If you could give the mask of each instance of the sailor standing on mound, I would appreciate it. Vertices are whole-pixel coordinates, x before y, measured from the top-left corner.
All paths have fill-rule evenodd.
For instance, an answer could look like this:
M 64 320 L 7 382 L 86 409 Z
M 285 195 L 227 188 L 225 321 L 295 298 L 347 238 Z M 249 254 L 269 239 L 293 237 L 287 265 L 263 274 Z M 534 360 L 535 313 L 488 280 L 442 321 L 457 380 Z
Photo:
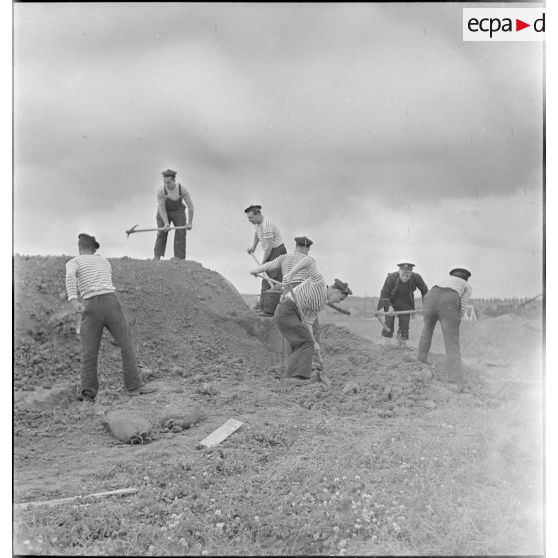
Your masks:
M 112 282 L 112 272 L 110 262 L 94 252 L 100 247 L 94 236 L 83 233 L 78 235 L 78 245 L 79 255 L 66 263 L 66 288 L 68 299 L 75 313 L 82 312 L 80 337 L 81 353 L 81 400 L 94 402 L 99 386 L 97 371 L 98 355 L 103 329 L 107 328 L 121 349 L 124 385 L 129 395 L 135 396 L 154 392 L 157 388 L 144 385 L 140 378 L 130 331 Z M 78 291 L 83 301 L 82 305 L 78 300 Z
M 177 227 L 186 227 L 174 231 L 174 257 L 170 259 L 181 260 L 186 259 L 186 230 L 192 229 L 194 210 L 193 202 L 187 189 L 175 180 L 177 172 L 170 169 L 162 171 L 163 179 L 163 185 L 157 190 L 157 197 L 158 207 L 156 217 L 157 226 L 165 230 L 158 230 L 154 251 L 154 259 L 158 260 L 164 256 L 171 221 Z M 188 222 L 186 222 L 185 208 L 184 203 L 188 209 Z

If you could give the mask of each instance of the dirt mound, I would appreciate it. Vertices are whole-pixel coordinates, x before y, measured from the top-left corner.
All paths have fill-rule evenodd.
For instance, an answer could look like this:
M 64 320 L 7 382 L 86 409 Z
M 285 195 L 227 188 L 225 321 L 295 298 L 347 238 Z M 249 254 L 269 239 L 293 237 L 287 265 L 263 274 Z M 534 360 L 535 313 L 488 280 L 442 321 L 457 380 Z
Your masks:
M 224 367 L 234 370 L 240 364 L 243 369 L 252 364 L 259 368 L 268 362 L 269 356 L 266 348 L 245 325 L 251 321 L 245 315 L 251 313 L 239 293 L 225 278 L 193 261 L 179 262 L 165 262 L 143 261 L 124 258 L 110 260 L 113 270 L 113 281 L 131 328 L 139 363 L 148 379 L 174 374 L 184 377 L 206 372 L 209 366 L 214 372 Z M 74 322 L 68 315 L 68 305 L 65 294 L 65 264 L 69 257 L 19 257 L 15 258 L 15 388 L 28 391 L 40 387 L 48 389 L 57 381 L 78 381 L 79 343 Z M 108 375 L 112 388 L 120 383 L 120 354 L 109 334 L 105 331 L 100 354 L 99 369 Z
M 288 352 L 272 320 L 259 318 L 250 310 L 240 294 L 225 278 L 194 261 L 166 262 L 122 258 L 110 260 L 113 270 L 113 281 L 131 327 L 139 364 L 145 380 L 176 378 L 187 381 L 188 388 L 202 394 L 217 395 L 218 389 L 206 381 L 244 381 L 251 376 L 258 377 L 266 370 L 273 377 L 282 377 Z M 79 381 L 79 341 L 65 295 L 65 264 L 69 257 L 16 257 L 15 387 L 19 391 L 75 389 Z M 424 371 L 410 352 L 377 345 L 336 324 L 322 324 L 321 329 L 321 346 L 326 359 L 326 372 L 337 384 L 333 401 L 330 394 L 321 394 L 323 386 L 316 386 L 317 400 L 312 395 L 312 390 L 305 392 L 300 403 L 305 407 L 341 406 L 337 410 L 365 410 L 372 402 L 405 403 L 407 407 L 436 399 L 436 395 L 427 393 L 433 382 L 444 381 L 443 360 L 433 355 L 435 367 Z M 119 348 L 105 331 L 99 358 L 101 394 L 109 402 L 118 400 L 122 382 Z M 57 396 L 47 397 L 43 394 L 41 407 L 56 407 Z M 15 398 L 24 402 L 27 409 L 37 398 Z M 345 382 L 355 381 L 356 385 L 343 391 Z M 474 384 L 474 375 L 470 375 L 470 384 Z M 511 320 L 501 316 L 500 321 Z

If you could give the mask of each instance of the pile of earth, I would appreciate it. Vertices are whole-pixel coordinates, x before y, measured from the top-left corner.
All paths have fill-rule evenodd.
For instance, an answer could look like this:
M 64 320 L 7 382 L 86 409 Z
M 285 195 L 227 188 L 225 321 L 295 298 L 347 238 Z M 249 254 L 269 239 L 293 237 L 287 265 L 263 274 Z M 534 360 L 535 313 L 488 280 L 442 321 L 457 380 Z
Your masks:
M 219 274 L 193 261 L 157 261 L 122 258 L 111 260 L 113 279 L 131 328 L 141 372 L 145 380 L 170 381 L 174 378 L 186 379 L 181 388 L 200 390 L 206 382 L 219 381 L 249 382 L 255 380 L 277 380 L 283 376 L 287 355 L 277 340 L 281 338 L 271 320 L 257 317 L 231 283 Z M 79 380 L 79 347 L 75 318 L 70 314 L 65 292 L 65 263 L 69 257 L 16 256 L 15 261 L 15 326 L 14 381 L 16 407 L 31 413 L 40 401 L 46 408 L 71 407 Z M 433 368 L 425 368 L 417 362 L 411 351 L 377 345 L 352 333 L 349 329 L 331 324 L 321 325 L 321 343 L 327 375 L 334 381 L 333 390 L 325 390 L 321 383 L 296 392 L 295 401 L 307 408 L 329 408 L 335 412 L 365 412 L 375 405 L 381 412 L 398 410 L 409 412 L 423 405 L 431 406 L 451 396 L 443 383 L 443 366 L 440 357 L 433 355 Z M 110 403 L 117 401 L 121 386 L 121 365 L 119 349 L 105 330 L 99 356 L 100 396 Z M 469 370 L 469 394 L 479 393 L 482 379 Z M 268 385 L 268 389 L 281 391 L 287 389 L 281 382 Z
M 164 262 L 142 261 L 123 258 L 110 260 L 113 270 L 113 280 L 132 331 L 138 361 L 148 379 L 161 378 L 171 374 L 202 374 L 210 368 L 213 374 L 218 367 L 249 369 L 253 367 L 260 369 L 269 363 L 270 353 L 258 338 L 246 332 L 248 308 L 239 294 L 229 282 L 216 272 L 203 268 L 198 262 Z M 75 317 L 70 314 L 65 291 L 65 263 L 69 257 L 38 257 L 16 256 L 15 261 L 15 300 L 14 387 L 18 390 L 32 390 L 38 387 L 48 389 L 58 382 L 76 382 L 79 376 L 79 347 Z M 119 385 L 120 354 L 109 333 L 105 330 L 100 352 L 99 369 L 104 380 Z

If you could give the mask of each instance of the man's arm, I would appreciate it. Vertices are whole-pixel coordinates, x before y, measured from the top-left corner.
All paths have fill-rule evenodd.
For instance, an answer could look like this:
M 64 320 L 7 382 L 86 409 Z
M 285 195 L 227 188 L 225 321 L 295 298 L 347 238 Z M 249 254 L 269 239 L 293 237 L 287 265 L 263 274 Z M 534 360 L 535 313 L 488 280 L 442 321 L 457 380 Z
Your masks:
M 182 187 L 181 189 L 183 193 L 183 199 L 186 206 L 188 210 L 188 228 L 191 229 L 193 224 L 194 208 L 193 202 L 192 202 L 190 194 L 186 188 Z
M 260 265 L 250 271 L 250 274 L 254 275 L 276 269 L 280 268 L 285 255 L 282 255 L 277 258 L 269 262 Z
M 249 254 L 253 254 L 258 244 L 259 240 L 257 233 L 255 233 L 252 247 L 248 248 L 247 251 Z
M 164 190 L 160 189 L 157 193 L 158 209 L 158 213 L 163 221 L 165 229 L 166 228 L 170 227 L 168 216 L 166 209 Z
M 415 276 L 416 284 L 421 293 L 422 297 L 423 297 L 427 294 L 428 290 L 428 288 L 426 284 L 420 274 L 415 274 Z
M 66 263 L 66 278 L 65 276 L 66 289 L 68 300 L 72 306 L 74 312 L 79 312 L 83 310 L 83 306 L 79 303 L 78 299 L 77 278 L 77 274 L 78 268 L 77 263 L 74 258 Z
M 388 312 L 391 305 L 391 301 L 390 292 L 392 285 L 392 279 L 390 275 L 388 275 L 381 290 L 380 297 L 377 307 L 377 311 L 382 309 L 386 312 Z
M 460 317 L 463 318 L 470 303 L 471 296 L 472 294 L 472 290 L 471 286 L 467 283 L 464 290 L 463 294 L 461 295 L 460 306 Z
M 265 245 L 264 252 L 262 259 L 262 263 L 263 262 L 267 263 L 267 261 L 271 253 L 272 249 L 272 244 L 273 243 L 269 242 Z

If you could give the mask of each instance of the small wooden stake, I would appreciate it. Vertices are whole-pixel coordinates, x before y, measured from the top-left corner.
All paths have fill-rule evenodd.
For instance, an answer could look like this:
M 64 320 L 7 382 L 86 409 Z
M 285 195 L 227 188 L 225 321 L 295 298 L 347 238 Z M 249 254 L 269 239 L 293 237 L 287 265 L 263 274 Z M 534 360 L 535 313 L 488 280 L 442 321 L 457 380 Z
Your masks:
M 219 444 L 241 427 L 243 423 L 235 419 L 230 419 L 199 443 L 208 448 L 213 447 Z

